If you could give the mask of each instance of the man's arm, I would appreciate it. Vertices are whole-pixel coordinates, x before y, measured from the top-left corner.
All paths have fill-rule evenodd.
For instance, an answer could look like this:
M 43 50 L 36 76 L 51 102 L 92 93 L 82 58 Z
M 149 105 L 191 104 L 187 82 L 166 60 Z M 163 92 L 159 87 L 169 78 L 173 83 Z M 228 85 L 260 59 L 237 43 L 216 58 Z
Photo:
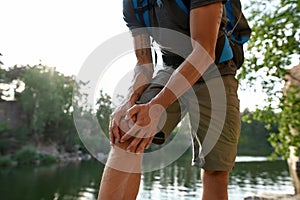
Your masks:
M 137 63 L 134 70 L 134 74 L 133 83 L 129 91 L 129 98 L 132 105 L 138 100 L 142 92 L 143 92 L 150 82 L 153 74 L 153 67 L 151 50 L 150 43 L 150 39 L 148 34 L 139 34 L 141 35 L 134 36 L 134 40 L 135 54 L 137 59 Z
M 197 8 L 191 10 L 190 15 L 190 27 L 193 49 L 192 53 L 188 57 L 172 75 L 170 79 L 166 85 L 163 89 L 151 102 L 152 105 L 157 104 L 161 105 L 165 108 L 172 103 L 193 85 L 203 74 L 210 65 L 214 63 L 215 57 L 215 51 L 217 39 L 223 11 L 223 6 L 221 2 L 220 2 Z
M 193 50 L 186 60 L 174 72 L 165 86 L 148 104 L 136 105 L 129 109 L 127 116 L 127 118 L 132 118 L 133 116 L 137 116 L 136 125 L 131 128 L 122 138 L 121 141 L 125 141 L 134 136 L 138 137 L 132 141 L 128 148 L 130 150 L 136 150 L 138 152 L 142 151 L 144 146 L 148 146 L 147 140 L 139 141 L 138 138 L 146 137 L 153 138 L 158 124 L 158 120 L 156 120 L 166 108 L 182 95 L 185 92 L 199 79 L 210 65 L 214 63 L 216 43 L 222 16 L 223 6 L 221 2 L 220 2 L 201 7 L 195 8 L 190 11 L 190 28 Z M 150 119 L 150 116 L 156 116 Z M 149 134 L 145 137 L 145 133 Z
M 112 114 L 110 124 L 110 140 L 113 145 L 116 142 L 120 141 L 121 134 L 120 130 L 123 127 L 119 127 L 121 119 L 124 117 L 128 109 L 134 105 L 139 98 L 141 94 L 146 88 L 150 82 L 153 74 L 152 53 L 151 55 L 150 39 L 148 34 L 140 34 L 133 37 L 135 50 L 135 54 L 137 59 L 137 63 L 134 70 L 134 76 L 132 81 L 132 85 L 129 90 L 128 95 L 124 103 Z

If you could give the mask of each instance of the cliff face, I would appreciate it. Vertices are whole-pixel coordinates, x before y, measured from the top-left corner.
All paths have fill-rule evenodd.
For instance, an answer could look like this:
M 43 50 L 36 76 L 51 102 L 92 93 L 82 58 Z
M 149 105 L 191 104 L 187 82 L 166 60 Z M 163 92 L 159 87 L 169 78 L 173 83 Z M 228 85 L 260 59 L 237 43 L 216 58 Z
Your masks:
M 13 128 L 11 129 L 17 128 L 26 123 L 26 115 L 23 111 L 20 105 L 15 101 L 3 101 L 5 102 L 0 102 L 0 123 L 3 122 L 8 122 L 8 128 Z

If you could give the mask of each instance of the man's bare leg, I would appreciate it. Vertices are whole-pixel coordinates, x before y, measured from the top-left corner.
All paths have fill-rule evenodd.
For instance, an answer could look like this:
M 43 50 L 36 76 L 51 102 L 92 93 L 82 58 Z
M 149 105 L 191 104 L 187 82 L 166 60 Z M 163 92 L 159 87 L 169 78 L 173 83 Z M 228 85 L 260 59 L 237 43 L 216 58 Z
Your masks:
M 131 141 L 132 140 L 127 141 L 123 143 L 117 142 L 112 148 L 105 168 L 103 173 L 99 192 L 98 196 L 98 200 L 132 200 L 136 199 L 139 189 L 141 177 L 142 157 L 141 153 L 140 155 L 126 152 L 126 148 L 127 148 Z M 122 131 L 122 136 L 124 133 Z
M 229 172 L 225 171 L 214 171 L 204 170 L 202 171 L 202 175 L 203 191 L 202 200 L 226 200 L 228 199 L 228 195 L 227 190 L 228 184 Z

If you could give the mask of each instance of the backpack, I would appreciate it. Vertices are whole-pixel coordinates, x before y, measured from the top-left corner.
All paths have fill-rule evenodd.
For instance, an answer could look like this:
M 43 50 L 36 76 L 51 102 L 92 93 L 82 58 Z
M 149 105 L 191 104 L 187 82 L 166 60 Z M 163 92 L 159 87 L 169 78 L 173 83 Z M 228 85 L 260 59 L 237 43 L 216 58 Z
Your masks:
M 251 30 L 245 17 L 242 12 L 240 0 L 228 0 L 224 6 L 224 11 L 228 20 L 225 29 L 225 34 L 222 34 L 218 39 L 216 46 L 216 58 L 215 63 L 218 64 L 233 59 L 233 60 L 239 69 L 244 61 L 243 44 L 250 40 Z M 135 16 L 138 22 L 144 26 L 147 27 L 149 32 L 151 32 L 150 25 L 150 21 L 149 12 L 156 4 L 160 7 L 162 4 L 162 0 L 132 0 L 132 4 L 134 8 Z M 188 15 L 190 10 L 190 0 L 175 0 L 178 6 L 182 11 Z

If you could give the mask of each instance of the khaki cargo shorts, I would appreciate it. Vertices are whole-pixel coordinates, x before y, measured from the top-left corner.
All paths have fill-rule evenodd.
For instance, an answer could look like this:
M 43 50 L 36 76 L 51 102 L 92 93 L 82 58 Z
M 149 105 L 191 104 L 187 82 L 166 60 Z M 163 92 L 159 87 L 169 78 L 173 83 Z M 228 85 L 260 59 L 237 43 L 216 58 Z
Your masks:
M 237 147 L 241 124 L 240 121 L 239 100 L 237 95 L 238 83 L 234 75 L 224 75 L 224 76 L 212 78 L 206 81 L 199 81 L 187 92 L 180 97 L 179 100 L 170 105 L 167 109 L 167 118 L 162 126 L 161 131 L 156 134 L 153 143 L 158 144 L 163 144 L 168 137 L 184 116 L 187 112 L 188 113 L 191 125 L 191 135 L 193 142 L 193 165 L 197 166 L 201 155 L 201 147 L 205 148 L 204 142 L 207 134 L 217 135 L 214 140 L 210 149 L 204 154 L 205 164 L 201 167 L 206 170 L 223 171 L 231 171 L 234 165 L 237 152 Z M 145 103 L 151 100 L 164 86 L 175 69 L 168 67 L 164 67 L 164 69 L 160 70 L 153 79 L 151 83 L 141 96 L 137 103 Z M 212 90 L 217 90 L 219 86 L 220 81 L 224 83 L 223 94 L 225 101 L 218 101 L 223 98 L 218 96 L 218 92 L 212 92 Z M 189 92 L 193 94 L 191 98 Z M 212 93 L 214 93 L 215 97 L 212 97 Z M 218 131 L 218 126 L 221 127 Z M 219 116 L 225 116 L 223 118 Z

